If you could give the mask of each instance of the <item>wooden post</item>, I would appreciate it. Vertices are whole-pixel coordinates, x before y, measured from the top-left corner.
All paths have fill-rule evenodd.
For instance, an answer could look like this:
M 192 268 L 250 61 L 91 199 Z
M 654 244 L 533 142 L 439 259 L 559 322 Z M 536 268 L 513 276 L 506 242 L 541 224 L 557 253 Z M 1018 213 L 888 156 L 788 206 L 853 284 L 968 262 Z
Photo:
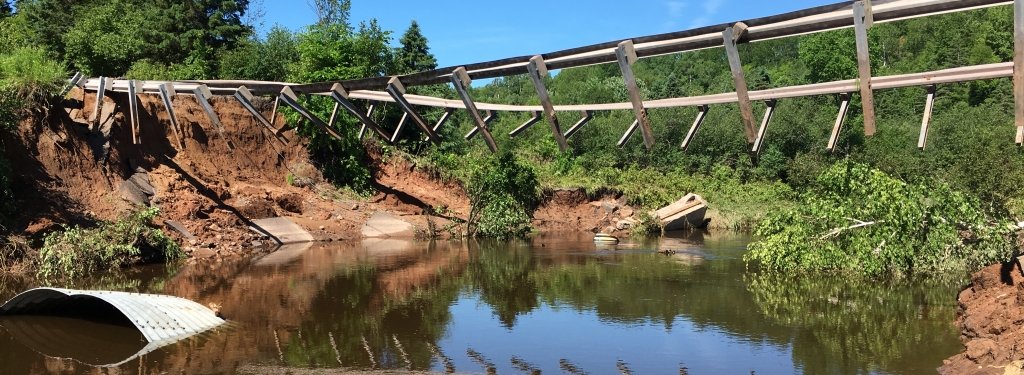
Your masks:
M 774 99 L 765 101 L 767 107 L 757 134 L 755 142 L 751 150 L 755 155 L 759 154 L 762 150 L 767 129 L 769 125 L 777 103 Z
M 372 114 L 376 108 L 376 104 L 371 102 L 368 106 L 366 114 L 366 117 L 372 119 Z M 358 137 L 361 141 L 364 138 L 365 134 L 367 128 L 365 123 L 363 123 L 360 128 L 358 135 Z
M 687 150 L 690 144 L 693 140 L 697 132 L 702 125 L 706 118 L 708 112 L 710 108 L 708 105 L 700 105 L 698 108 L 699 112 L 695 120 L 686 135 L 680 147 L 683 151 Z
M 100 77 L 99 80 L 94 110 L 91 116 L 90 123 L 90 130 L 95 130 L 95 129 L 99 122 L 105 97 L 105 93 L 107 89 L 107 77 Z
M 624 147 L 624 146 L 635 131 L 639 126 L 638 120 L 634 120 L 627 130 L 617 143 L 617 146 L 620 148 Z
M 272 125 L 275 124 L 280 103 L 280 96 L 276 97 L 273 106 L 271 115 L 269 119 Z M 281 132 L 287 127 L 286 123 L 282 128 L 275 131 L 277 133 Z
M 844 123 L 848 113 L 851 96 L 849 93 L 844 93 L 839 95 L 841 101 L 838 114 L 830 136 L 826 150 L 829 152 L 834 152 Z
M 859 69 L 859 83 L 864 119 L 864 131 L 866 136 L 871 136 L 875 134 L 876 128 L 876 118 L 873 98 L 872 79 L 867 31 L 868 27 L 866 21 L 867 16 L 864 1 L 857 1 L 853 5 L 855 31 L 858 67 Z
M 356 107 L 354 103 L 349 100 L 349 92 L 339 83 L 335 83 L 331 90 L 330 97 L 336 102 L 335 109 L 340 105 L 353 115 L 366 127 L 370 128 L 384 139 L 388 139 L 388 135 L 375 121 L 370 118 L 368 114 L 364 114 L 361 110 Z
M 486 144 L 492 153 L 497 152 L 497 146 L 487 126 L 487 121 L 481 118 L 474 102 L 468 92 L 471 83 L 471 79 L 463 66 L 455 69 L 451 75 L 451 80 L 456 91 L 462 100 L 475 124 L 477 130 L 482 131 Z M 469 133 L 475 135 L 476 131 Z
M 289 86 L 285 86 L 281 91 L 278 96 L 280 100 L 300 114 L 304 118 L 317 126 L 322 130 L 337 140 L 341 140 L 342 136 L 334 129 L 329 126 L 299 103 L 297 96 L 293 90 Z
M 545 114 L 550 125 L 555 139 L 558 144 L 561 151 L 568 151 L 568 145 L 562 133 L 551 99 L 544 83 L 542 79 L 548 75 L 546 64 L 542 56 L 536 55 L 531 58 L 527 67 L 531 79 L 536 90 Z
M 648 150 L 652 149 L 655 142 L 641 94 L 632 69 L 632 65 L 638 60 L 632 40 L 628 40 L 619 43 L 616 49 L 616 56 L 635 115 L 637 121 L 638 121 L 645 145 Z
M 286 140 L 280 135 L 276 131 L 272 123 L 259 112 L 252 103 L 253 95 L 245 86 L 240 86 L 235 92 L 234 96 L 246 110 L 252 114 L 257 120 L 265 128 L 279 141 L 286 144 Z
M 80 72 L 76 72 L 68 81 L 68 82 L 64 87 L 61 92 L 60 96 L 63 97 L 73 88 L 77 86 L 79 87 L 83 86 L 85 79 L 84 75 Z
M 929 85 L 925 87 L 927 91 L 926 102 L 920 132 L 918 143 L 918 148 L 923 151 L 926 147 L 931 117 L 932 117 L 933 106 L 936 90 L 936 85 Z
M 433 128 L 434 131 L 436 132 L 448 121 L 455 110 L 454 108 L 445 108 L 445 112 L 442 115 L 438 120 Z
M 390 138 L 388 138 L 389 143 L 394 144 L 396 143 L 397 139 L 404 127 L 408 119 L 409 115 L 407 112 L 403 112 L 403 114 L 394 132 Z
M 174 110 L 171 92 L 174 92 L 172 83 L 159 84 L 158 88 L 162 101 L 167 109 L 172 130 L 173 133 L 181 149 L 185 149 L 185 143 L 177 122 Z
M 209 104 L 209 99 L 213 96 L 209 89 L 206 85 L 198 85 L 193 89 L 193 93 L 198 103 L 204 111 L 222 138 L 224 137 L 223 126 L 210 102 Z M 229 142 L 229 147 L 231 146 Z
M 130 118 L 130 126 L 132 134 L 132 141 L 134 145 L 141 145 L 141 139 L 139 135 L 140 129 L 139 110 L 138 106 L 137 87 L 138 81 L 134 80 L 128 80 L 128 95 Z
M 487 126 L 495 119 L 497 118 L 497 112 L 491 110 L 487 110 L 486 113 L 487 113 L 486 117 L 482 119 L 484 125 Z M 469 131 L 463 138 L 467 140 L 471 140 L 481 129 L 481 127 L 475 127 Z M 496 152 L 496 149 L 491 152 Z
M 392 77 L 389 81 L 387 85 L 386 91 L 412 120 L 420 129 L 426 133 L 432 143 L 439 144 L 440 140 L 435 133 L 422 117 L 414 109 L 404 96 L 406 92 L 405 88 L 397 77 Z
M 740 111 L 748 144 L 753 144 L 755 140 L 753 109 L 749 98 L 748 87 L 743 69 L 741 60 L 738 52 L 737 43 L 746 33 L 747 27 L 744 23 L 740 22 L 732 26 L 725 29 L 723 33 L 724 44 L 734 82 L 735 89 L 738 99 L 738 104 Z
M 1013 84 L 1016 132 L 1015 143 L 1019 146 L 1024 144 L 1024 0 L 1014 0 L 1014 55 Z
M 577 132 L 593 118 L 593 114 L 592 111 L 586 110 L 582 112 L 583 117 L 565 132 L 564 136 L 568 139 Z
M 516 136 L 538 122 L 542 119 L 542 114 L 538 111 L 534 111 L 532 117 L 524 123 L 518 127 L 509 132 L 509 137 L 514 137 Z

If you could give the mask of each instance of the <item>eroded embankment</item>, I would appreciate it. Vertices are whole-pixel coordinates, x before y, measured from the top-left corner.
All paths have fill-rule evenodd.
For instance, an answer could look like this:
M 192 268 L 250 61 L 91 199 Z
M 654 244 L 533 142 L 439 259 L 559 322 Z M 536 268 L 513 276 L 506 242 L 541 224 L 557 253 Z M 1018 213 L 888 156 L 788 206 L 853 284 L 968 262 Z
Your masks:
M 971 285 L 959 294 L 959 307 L 957 313 L 957 325 L 961 331 L 961 340 L 966 347 L 964 352 L 946 359 L 939 371 L 943 374 L 1024 374 L 1024 302 L 1024 272 L 1018 259 L 1012 262 L 988 266 L 972 276 Z

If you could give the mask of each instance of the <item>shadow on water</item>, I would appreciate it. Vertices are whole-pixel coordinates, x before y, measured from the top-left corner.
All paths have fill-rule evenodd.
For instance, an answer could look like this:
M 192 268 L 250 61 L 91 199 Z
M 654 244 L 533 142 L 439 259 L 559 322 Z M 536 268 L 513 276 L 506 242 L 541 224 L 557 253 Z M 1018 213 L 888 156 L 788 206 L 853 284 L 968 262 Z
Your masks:
M 128 283 L 148 292 L 176 295 L 205 304 L 219 304 L 229 326 L 148 354 L 119 368 L 125 372 L 268 373 L 291 368 L 405 369 L 444 372 L 525 372 L 634 373 L 822 373 L 826 374 L 913 373 L 931 371 L 959 349 L 954 319 L 956 286 L 858 282 L 836 277 L 783 277 L 748 272 L 741 259 L 749 238 L 741 235 L 696 233 L 687 236 L 625 241 L 615 249 L 597 248 L 588 234 L 550 234 L 517 241 L 416 242 L 388 240 L 290 246 L 257 260 L 188 266 L 163 279 Z M 38 323 L 0 321 L 8 330 L 0 335 L 0 373 L 92 372 L 99 345 L 83 341 L 64 351 L 51 351 L 52 340 L 46 334 L 27 338 L 23 333 L 43 330 Z M 44 323 L 46 330 L 63 332 L 81 328 Z M 81 362 L 70 362 L 56 357 L 78 358 Z M 113 344 L 104 347 L 130 351 Z

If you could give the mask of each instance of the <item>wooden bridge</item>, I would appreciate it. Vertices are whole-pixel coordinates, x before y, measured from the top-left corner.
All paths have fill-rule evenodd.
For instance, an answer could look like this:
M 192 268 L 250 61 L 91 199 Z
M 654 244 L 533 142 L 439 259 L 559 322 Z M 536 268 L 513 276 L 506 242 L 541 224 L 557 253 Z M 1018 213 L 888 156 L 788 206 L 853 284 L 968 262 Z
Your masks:
M 496 151 L 497 147 L 488 125 L 496 112 L 526 112 L 534 114 L 530 120 L 510 132 L 512 138 L 545 119 L 562 151 L 569 147 L 566 141 L 590 120 L 594 111 L 632 110 L 635 118 L 618 143 L 621 148 L 639 128 L 645 146 L 649 149 L 656 143 L 647 114 L 648 108 L 697 107 L 700 111 L 681 144 L 683 150 L 692 142 L 712 105 L 738 103 L 747 140 L 754 154 L 762 149 L 777 100 L 818 95 L 839 95 L 842 100 L 826 149 L 834 151 L 854 93 L 860 95 L 863 111 L 865 135 L 870 136 L 876 132 L 873 91 L 906 87 L 927 88 L 918 147 L 925 149 L 935 92 L 934 85 L 1012 77 L 1015 107 L 1016 145 L 1024 144 L 1024 0 L 862 0 L 843 2 L 767 17 L 682 31 L 609 42 L 532 56 L 524 56 L 426 71 L 407 75 L 305 84 L 253 81 L 139 81 L 75 76 L 70 83 L 98 95 L 92 118 L 97 121 L 106 92 L 127 92 L 131 99 L 129 109 L 134 140 L 138 143 L 138 95 L 160 95 L 169 113 L 171 125 L 180 145 L 182 134 L 176 122 L 171 97 L 178 95 L 192 96 L 200 103 L 217 129 L 223 129 L 209 99 L 215 95 L 232 96 L 271 132 L 277 132 L 273 125 L 279 105 L 283 103 L 333 137 L 342 137 L 333 127 L 342 110 L 362 122 L 361 138 L 368 128 L 388 142 L 394 142 L 403 126 L 410 121 L 422 130 L 431 142 L 440 142 L 437 132 L 455 110 L 467 110 L 476 126 L 464 137 L 469 140 L 479 133 L 490 149 Z M 873 24 L 1004 5 L 1014 6 L 1014 58 L 1012 62 L 968 66 L 935 71 L 889 76 L 872 76 L 867 31 Z M 748 89 L 737 44 L 761 41 L 853 27 L 855 31 L 858 76 L 846 80 L 752 91 Z M 638 59 L 723 46 L 730 65 L 735 92 L 645 101 L 638 87 L 632 68 Z M 573 68 L 604 63 L 618 63 L 630 102 L 575 105 L 554 105 L 542 80 L 549 70 Z M 468 91 L 472 79 L 503 77 L 528 74 L 540 100 L 540 105 L 517 105 L 475 102 Z M 372 119 L 373 108 L 382 103 L 397 103 L 405 114 L 392 133 Z M 406 94 L 406 86 L 452 83 L 461 100 Z M 325 121 L 302 106 L 298 95 L 317 95 L 331 97 L 335 103 L 331 118 Z M 276 97 L 270 119 L 258 112 L 251 102 L 255 95 Z M 435 122 L 428 122 L 413 106 L 445 108 L 445 112 Z M 580 112 L 580 120 L 564 131 L 556 112 Z M 758 125 L 753 112 L 753 101 L 764 101 L 766 109 Z

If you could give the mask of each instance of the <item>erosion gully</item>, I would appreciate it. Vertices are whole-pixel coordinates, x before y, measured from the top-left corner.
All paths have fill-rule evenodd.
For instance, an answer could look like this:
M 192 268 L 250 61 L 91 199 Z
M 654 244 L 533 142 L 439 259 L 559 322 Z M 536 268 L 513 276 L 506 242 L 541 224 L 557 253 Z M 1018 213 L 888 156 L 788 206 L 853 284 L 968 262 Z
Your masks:
M 217 307 L 229 323 L 217 329 L 140 356 L 134 355 L 146 344 L 128 328 L 42 317 L 0 320 L 0 373 L 303 373 L 307 369 L 479 373 L 779 374 L 784 373 L 843 374 L 932 374 L 943 360 L 961 349 L 954 322 L 958 285 L 903 282 L 859 282 L 832 275 L 798 277 L 762 273 L 749 269 L 741 259 L 750 237 L 729 233 L 696 233 L 645 240 L 627 240 L 613 248 L 601 248 L 586 234 L 550 234 L 522 241 L 469 241 L 419 242 L 384 240 L 291 246 L 262 257 L 238 262 L 214 262 L 178 267 L 156 267 L 84 281 L 74 287 L 170 294 Z M 0 301 L 29 286 L 0 279 Z M 113 369 L 94 366 L 124 362 Z

